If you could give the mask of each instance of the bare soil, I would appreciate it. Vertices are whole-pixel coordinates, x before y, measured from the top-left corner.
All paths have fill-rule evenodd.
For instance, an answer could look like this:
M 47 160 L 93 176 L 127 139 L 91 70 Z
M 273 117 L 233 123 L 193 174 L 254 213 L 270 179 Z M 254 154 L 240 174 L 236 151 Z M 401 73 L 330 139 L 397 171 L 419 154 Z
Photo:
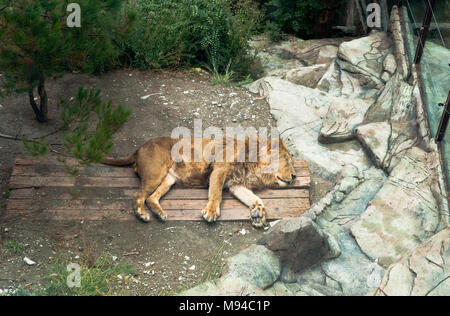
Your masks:
M 32 292 L 42 288 L 50 272 L 49 265 L 58 256 L 64 256 L 74 262 L 104 254 L 114 256 L 117 262 L 129 265 L 134 271 L 133 277 L 123 284 L 123 294 L 140 295 L 155 295 L 172 294 L 191 287 L 220 273 L 224 260 L 256 242 L 264 232 L 254 229 L 249 222 L 219 222 L 212 224 L 201 222 L 153 222 L 145 224 L 138 221 L 125 223 L 106 220 L 95 222 L 65 222 L 21 220 L 3 221 L 2 217 L 7 200 L 8 181 L 15 157 L 26 155 L 21 142 L 0 138 L 0 176 L 1 192 L 6 192 L 0 199 L 0 289 L 17 289 L 19 286 Z M 112 154 L 124 155 L 132 152 L 150 138 L 160 136 L 169 136 L 175 127 L 186 127 L 192 130 L 194 118 L 202 119 L 203 127 L 216 126 L 222 128 L 233 126 L 271 127 L 277 125 L 271 116 L 267 101 L 239 87 L 210 86 L 208 74 L 187 71 L 167 72 L 120 70 L 99 77 L 77 74 L 69 74 L 47 85 L 50 101 L 50 121 L 46 125 L 37 122 L 25 95 L 16 96 L 0 100 L 0 133 L 20 137 L 33 138 L 50 134 L 46 140 L 52 144 L 62 144 L 64 135 L 59 131 L 57 101 L 59 97 L 69 98 L 75 95 L 81 85 L 87 88 L 101 89 L 103 98 L 112 100 L 114 104 L 122 104 L 133 111 L 129 121 L 114 137 L 115 143 Z M 321 198 L 332 184 L 313 175 L 311 193 L 312 204 Z M 9 251 L 6 245 L 9 240 L 24 245 L 23 251 L 17 254 Z M 38 264 L 30 267 L 23 260 L 26 256 Z M 59 151 L 60 147 L 56 145 L 52 149 Z M 150 95 L 146 100 L 141 98 Z

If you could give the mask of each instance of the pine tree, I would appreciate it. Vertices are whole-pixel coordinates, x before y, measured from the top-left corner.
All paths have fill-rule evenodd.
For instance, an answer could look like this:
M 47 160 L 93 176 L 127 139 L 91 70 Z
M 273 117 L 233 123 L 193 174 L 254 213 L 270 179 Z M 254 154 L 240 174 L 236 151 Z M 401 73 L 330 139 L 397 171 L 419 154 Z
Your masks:
M 68 0 L 0 0 L 0 69 L 5 72 L 6 80 L 3 84 L 3 92 L 24 92 L 28 93 L 29 102 L 39 122 L 46 122 L 48 115 L 48 99 L 46 87 L 46 83 L 49 78 L 56 77 L 69 70 L 79 69 L 91 72 L 100 72 L 113 65 L 119 54 L 114 44 L 114 37 L 122 31 L 126 31 L 129 25 L 119 25 L 121 0 L 76 0 L 81 8 L 81 27 L 70 28 L 67 24 L 67 17 L 71 12 L 67 12 Z M 35 91 L 37 91 L 39 102 L 35 102 Z

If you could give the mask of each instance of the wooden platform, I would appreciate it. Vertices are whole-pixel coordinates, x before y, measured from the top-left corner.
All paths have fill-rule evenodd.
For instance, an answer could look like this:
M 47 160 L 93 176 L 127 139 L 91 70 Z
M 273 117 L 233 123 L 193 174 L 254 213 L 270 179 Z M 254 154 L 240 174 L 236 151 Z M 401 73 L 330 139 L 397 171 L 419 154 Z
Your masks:
M 121 221 L 136 220 L 133 213 L 133 194 L 138 190 L 140 182 L 132 168 L 126 167 L 112 167 L 101 165 L 86 167 L 79 167 L 79 173 L 75 178 L 69 174 L 65 165 L 55 159 L 17 158 L 15 164 L 10 181 L 11 191 L 6 210 L 5 217 L 62 220 L 101 220 L 105 218 Z M 298 176 L 293 184 L 286 188 L 275 188 L 255 193 L 264 200 L 268 215 L 268 219 L 275 219 L 297 217 L 310 208 L 309 194 L 310 182 L 310 174 L 306 162 L 299 160 L 295 160 L 295 168 Z M 201 211 L 207 203 L 208 188 L 183 188 L 175 186 L 161 201 L 162 206 L 168 214 L 168 220 L 202 220 Z M 225 190 L 221 207 L 222 212 L 219 220 L 225 220 L 232 221 L 249 219 L 249 209 Z M 77 165 L 75 161 L 69 161 L 68 164 Z

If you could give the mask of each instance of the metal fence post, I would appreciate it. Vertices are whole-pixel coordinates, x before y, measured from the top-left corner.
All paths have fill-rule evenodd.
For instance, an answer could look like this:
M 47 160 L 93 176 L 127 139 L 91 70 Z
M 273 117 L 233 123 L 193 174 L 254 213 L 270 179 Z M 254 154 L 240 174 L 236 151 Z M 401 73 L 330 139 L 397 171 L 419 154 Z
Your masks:
M 445 134 L 447 126 L 449 121 L 450 115 L 450 90 L 449 93 L 446 103 L 443 105 L 444 107 L 443 113 L 440 122 L 435 139 L 436 139 L 436 142 L 441 142 Z
M 435 1 L 436 0 L 430 0 L 425 2 L 427 2 L 427 8 L 424 19 L 423 24 L 420 30 L 419 40 L 414 61 L 415 64 L 419 64 L 422 56 L 428 33 L 433 12 Z

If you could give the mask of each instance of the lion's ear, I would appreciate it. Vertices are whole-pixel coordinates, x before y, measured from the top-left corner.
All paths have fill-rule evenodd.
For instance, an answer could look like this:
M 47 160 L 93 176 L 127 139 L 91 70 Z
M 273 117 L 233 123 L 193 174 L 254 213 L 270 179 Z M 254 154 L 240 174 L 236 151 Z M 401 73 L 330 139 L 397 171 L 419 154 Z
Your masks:
M 274 138 L 276 139 L 267 140 L 267 148 L 269 153 L 272 149 L 274 147 L 279 149 L 280 147 L 280 143 L 283 144 L 281 143 L 279 138 Z

